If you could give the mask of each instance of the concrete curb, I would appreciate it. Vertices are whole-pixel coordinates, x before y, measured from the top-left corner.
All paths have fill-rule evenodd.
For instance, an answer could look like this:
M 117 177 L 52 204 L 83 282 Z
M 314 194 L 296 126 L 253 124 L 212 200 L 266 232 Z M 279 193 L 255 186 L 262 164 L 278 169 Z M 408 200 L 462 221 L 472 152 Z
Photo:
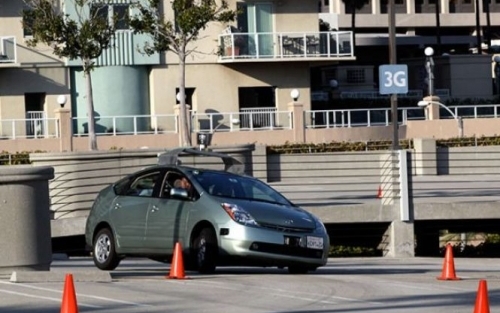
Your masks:
M 66 274 L 73 274 L 73 281 L 78 282 L 112 282 L 112 278 L 109 272 L 96 270 L 90 270 L 88 271 L 76 271 L 69 273 L 64 272 L 60 271 L 14 271 L 11 275 L 10 282 L 21 283 L 33 283 L 40 282 L 38 283 L 49 282 L 64 282 L 65 280 Z

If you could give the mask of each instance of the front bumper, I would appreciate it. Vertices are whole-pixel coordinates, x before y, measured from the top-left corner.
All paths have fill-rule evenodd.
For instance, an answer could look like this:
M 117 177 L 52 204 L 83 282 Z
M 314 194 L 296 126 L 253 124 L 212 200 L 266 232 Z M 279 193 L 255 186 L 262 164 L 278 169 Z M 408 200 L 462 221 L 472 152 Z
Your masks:
M 232 221 L 219 229 L 220 239 L 219 245 L 222 253 L 232 257 L 240 257 L 277 265 L 303 264 L 315 267 L 325 265 L 327 262 L 329 247 L 329 239 L 327 233 L 307 232 L 284 232 L 276 230 L 250 226 L 245 226 Z M 323 249 L 312 249 L 305 246 L 307 236 L 319 237 L 323 238 Z

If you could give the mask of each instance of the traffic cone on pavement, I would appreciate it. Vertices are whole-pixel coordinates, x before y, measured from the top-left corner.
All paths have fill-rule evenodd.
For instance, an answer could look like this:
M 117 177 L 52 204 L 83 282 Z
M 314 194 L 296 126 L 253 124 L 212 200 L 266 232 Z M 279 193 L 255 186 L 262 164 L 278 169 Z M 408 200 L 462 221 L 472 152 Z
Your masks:
M 488 294 L 487 289 L 487 284 L 486 280 L 480 280 L 477 294 L 476 299 L 475 307 L 473 313 L 490 313 L 489 304 Z
M 377 194 L 377 198 L 380 199 L 382 198 L 382 189 L 380 185 L 379 185 Z
M 179 242 L 175 243 L 174 252 L 170 269 L 170 272 L 168 276 L 169 279 L 186 279 L 185 274 L 184 267 L 182 250 L 181 246 Z
M 65 282 L 62 301 L 61 309 L 60 313 L 78 313 L 78 308 L 77 304 L 75 291 L 72 274 L 67 274 L 65 278 Z
M 442 272 L 441 276 L 436 279 L 443 280 L 459 280 L 461 279 L 456 276 L 455 270 L 453 253 L 453 249 L 451 245 L 448 244 L 446 248 L 445 258 L 444 260 Z

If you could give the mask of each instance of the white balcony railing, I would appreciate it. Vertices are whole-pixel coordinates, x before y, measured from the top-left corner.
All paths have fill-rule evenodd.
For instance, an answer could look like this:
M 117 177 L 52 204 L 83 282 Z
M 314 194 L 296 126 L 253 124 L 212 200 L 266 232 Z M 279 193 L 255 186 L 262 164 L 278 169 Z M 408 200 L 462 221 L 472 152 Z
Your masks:
M 363 109 L 329 110 L 311 110 L 305 111 L 305 116 L 306 128 L 323 128 L 356 127 L 388 126 L 391 124 L 392 112 L 390 108 L 382 108 L 380 109 Z M 471 105 L 451 106 L 447 107 L 457 116 L 464 118 L 500 118 L 500 104 L 494 104 L 490 105 Z M 423 109 L 419 107 L 407 107 L 405 108 L 398 108 L 398 123 L 404 125 L 410 120 L 425 120 L 425 113 Z M 440 115 L 442 119 L 450 119 L 454 118 L 446 109 L 440 109 Z
M 3 64 L 10 63 L 14 64 L 17 63 L 16 41 L 16 38 L 12 36 L 8 36 L 10 37 L 0 37 L 0 65 Z
M 276 108 L 244 108 L 238 113 L 192 113 L 192 128 L 194 132 L 211 132 L 218 131 L 257 130 L 267 130 L 288 129 L 292 128 L 291 111 L 277 111 Z
M 176 133 L 178 129 L 178 117 L 174 114 L 167 114 L 163 115 L 135 115 L 113 116 L 95 116 L 95 131 L 96 135 L 124 135 L 151 134 L 172 133 Z M 77 136 L 84 136 L 88 134 L 88 117 L 73 117 L 73 133 Z
M 340 31 L 338 32 L 314 32 L 300 33 L 296 32 L 278 33 L 231 33 L 219 35 L 219 61 L 224 62 L 237 60 L 242 61 L 249 61 L 256 60 L 293 59 L 310 58 L 322 60 L 330 58 L 354 58 L 352 43 L 352 32 L 348 31 Z
M 9 139 L 32 138 L 36 139 L 41 138 L 59 138 L 60 136 L 59 120 L 55 118 L 47 118 L 44 116 L 37 118 L 15 119 L 4 119 L 0 120 L 0 139 Z
M 193 132 L 223 132 L 269 130 L 280 130 L 293 128 L 291 111 L 278 111 L 274 108 L 246 108 L 236 112 L 225 112 L 203 113 L 191 112 L 191 127 Z M 147 134 L 178 133 L 178 116 L 173 114 L 165 115 L 108 116 L 96 116 L 96 135 L 134 135 Z M 310 129 L 319 128 L 360 127 L 387 126 L 391 124 L 391 108 L 374 109 L 318 110 L 304 110 L 305 127 Z M 37 118 L 19 119 L 6 119 L 0 120 L 0 139 L 36 138 L 60 138 L 59 119 L 41 116 Z M 493 104 L 489 105 L 472 105 L 452 106 L 448 107 L 455 115 L 464 118 L 500 118 L 500 104 Z M 410 120 L 425 120 L 424 111 L 421 107 L 398 108 L 398 123 L 404 125 Z M 75 136 L 86 136 L 87 132 L 86 126 L 88 122 L 86 117 L 73 118 L 73 132 Z M 453 119 L 449 111 L 441 109 L 440 114 L 442 119 Z

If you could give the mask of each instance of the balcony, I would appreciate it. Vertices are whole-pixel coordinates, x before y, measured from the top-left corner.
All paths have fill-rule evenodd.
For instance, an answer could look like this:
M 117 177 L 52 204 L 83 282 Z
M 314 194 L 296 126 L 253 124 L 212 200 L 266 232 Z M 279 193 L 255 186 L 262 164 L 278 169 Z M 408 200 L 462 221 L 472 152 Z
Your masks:
M 229 33 L 219 35 L 219 63 L 250 62 L 301 61 L 348 60 L 354 60 L 352 41 L 352 32 L 348 31 L 341 32 L 287 33 Z
M 7 36 L 9 37 L 0 37 L 0 67 L 10 66 L 14 64 L 17 64 L 16 51 L 16 38 L 12 36 Z

